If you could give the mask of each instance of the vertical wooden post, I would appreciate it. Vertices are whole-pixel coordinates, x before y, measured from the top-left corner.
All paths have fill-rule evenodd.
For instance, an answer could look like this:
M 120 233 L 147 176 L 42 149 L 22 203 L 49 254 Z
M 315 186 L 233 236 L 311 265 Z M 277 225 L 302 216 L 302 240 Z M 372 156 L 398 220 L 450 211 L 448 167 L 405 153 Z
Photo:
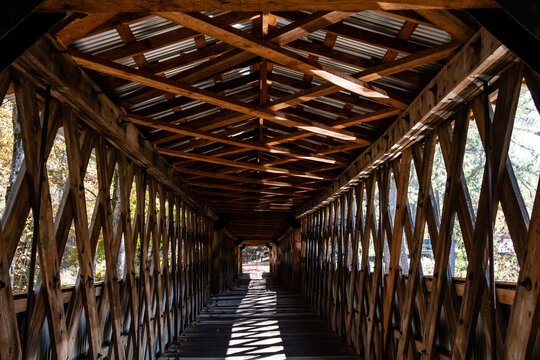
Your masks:
M 221 254 L 220 248 L 222 242 L 223 234 L 221 230 L 212 230 L 211 253 L 211 260 L 210 258 L 211 268 L 210 289 L 213 294 L 218 294 L 221 290 L 221 270 L 220 272 Z
M 292 269 L 293 267 L 293 273 L 292 277 L 293 281 L 293 288 L 297 290 L 300 288 L 300 272 L 301 238 L 301 227 L 293 230 L 292 240 L 293 240 L 292 248 L 293 254 L 292 253 L 293 264 Z

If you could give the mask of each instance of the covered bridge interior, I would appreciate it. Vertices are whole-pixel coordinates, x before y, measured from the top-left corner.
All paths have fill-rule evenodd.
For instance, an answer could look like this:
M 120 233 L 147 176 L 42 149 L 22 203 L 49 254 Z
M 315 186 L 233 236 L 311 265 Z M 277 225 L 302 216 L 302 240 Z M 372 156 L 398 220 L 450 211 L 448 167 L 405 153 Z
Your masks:
M 481 0 L 296 1 L 31 0 L 4 4 L 0 25 L 1 158 L 0 163 L 0 360 L 15 359 L 301 358 L 342 359 L 540 359 L 540 198 L 537 193 L 540 170 L 540 60 L 539 6 L 533 1 Z M 262 245 L 269 249 L 270 275 L 258 280 L 242 274 L 242 248 Z M 280 341 L 261 350 L 250 336 L 261 337 L 282 331 Z M 238 352 L 231 351 L 236 326 L 244 326 L 246 346 Z

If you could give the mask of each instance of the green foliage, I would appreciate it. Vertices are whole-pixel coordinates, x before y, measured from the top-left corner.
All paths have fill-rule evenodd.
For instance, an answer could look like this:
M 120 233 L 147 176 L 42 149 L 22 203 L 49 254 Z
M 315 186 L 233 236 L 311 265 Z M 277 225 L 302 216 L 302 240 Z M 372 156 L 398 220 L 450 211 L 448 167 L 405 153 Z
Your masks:
M 242 251 L 242 262 L 245 264 L 249 263 L 258 262 L 268 261 L 269 255 L 268 248 L 264 247 L 246 246 Z
M 520 96 L 509 151 L 509 156 L 525 206 L 529 214 L 531 213 L 540 172 L 540 127 L 540 116 L 527 88 L 523 87 Z M 473 119 L 469 125 L 463 166 L 463 170 L 471 202 L 472 212 L 476 215 L 478 206 L 486 158 L 481 139 L 475 122 Z M 494 229 L 494 257 L 495 279 L 505 281 L 517 281 L 519 270 L 519 266 L 503 211 L 499 204 Z M 459 277 L 466 277 L 468 261 L 459 221 L 456 215 L 454 230 L 454 276 Z M 438 205 L 440 214 L 445 186 L 445 168 L 443 158 L 436 151 L 433 165 L 432 186 Z
M 6 203 L 6 192 L 8 188 L 10 175 L 10 170 L 12 161 L 13 137 L 12 114 L 12 103 L 5 99 L 0 108 L 0 149 L 3 149 L 0 152 L 0 188 L 4 191 L 0 196 L 0 216 L 3 214 Z
M 106 270 L 105 251 L 103 235 L 101 232 L 100 234 L 97 246 L 95 259 L 94 264 L 94 281 L 103 281 L 105 278 Z

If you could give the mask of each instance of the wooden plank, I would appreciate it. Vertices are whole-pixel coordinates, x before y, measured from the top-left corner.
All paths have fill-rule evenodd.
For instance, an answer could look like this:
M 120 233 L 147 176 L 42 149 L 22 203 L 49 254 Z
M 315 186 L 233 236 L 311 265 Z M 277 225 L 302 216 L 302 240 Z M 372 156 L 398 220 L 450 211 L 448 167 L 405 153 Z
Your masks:
M 425 350 L 425 358 L 432 359 L 436 352 L 435 345 L 435 338 L 439 323 L 439 315 L 445 294 L 446 288 L 443 284 L 446 280 L 446 276 L 449 259 L 449 254 L 452 241 L 452 235 L 454 224 L 457 202 L 457 192 L 461 177 L 461 170 L 457 170 L 456 172 L 448 173 L 445 192 L 440 225 L 438 251 L 434 255 L 435 261 L 435 265 L 433 281 L 433 288 L 431 292 L 426 319 L 427 326 L 423 329 L 423 334 Z M 451 156 L 451 164 L 450 169 L 462 169 L 465 148 L 467 136 L 469 108 L 465 106 L 456 117 L 456 123 L 453 136 Z
M 249 52 L 238 49 L 234 49 L 222 55 L 209 61 L 204 62 L 188 70 L 180 73 L 171 77 L 171 79 L 192 84 L 196 83 L 241 65 L 246 66 L 247 62 L 254 60 L 257 56 Z M 269 41 L 283 43 L 294 40 L 297 36 L 301 36 L 306 32 L 318 30 L 320 26 L 326 26 L 330 23 L 339 21 L 348 15 L 348 13 L 336 12 L 322 13 L 318 12 L 313 14 L 300 16 L 300 18 L 288 25 L 283 27 L 277 31 L 272 32 L 263 38 Z M 130 103 L 141 102 L 160 95 L 158 90 L 141 89 L 129 96 Z M 219 16 L 216 20 L 222 20 Z M 222 22 L 227 23 L 224 18 Z
M 41 198 L 42 206 L 42 211 L 39 216 L 40 226 L 40 236 L 38 245 L 40 264 L 40 270 L 42 278 L 41 286 L 43 287 L 46 298 L 45 304 L 46 304 L 47 319 L 53 352 L 57 359 L 69 359 L 68 344 L 64 341 L 67 333 L 60 286 L 60 263 L 54 235 L 54 229 L 51 203 L 47 175 L 41 183 L 42 189 L 42 194 Z
M 152 307 L 151 310 L 154 317 L 154 325 L 156 336 L 156 352 L 158 351 L 157 346 L 159 346 L 159 354 L 164 348 L 163 320 L 162 311 L 162 291 L 161 272 L 160 249 L 162 245 L 161 233 L 161 229 L 158 222 L 158 211 L 157 200 L 159 199 L 160 203 L 165 200 L 158 194 L 158 188 L 155 180 L 150 178 L 149 187 L 148 225 L 149 237 L 152 241 L 151 246 L 151 254 L 149 257 L 148 272 L 151 273 L 151 304 L 156 306 L 156 312 L 154 316 Z
M 88 221 L 83 182 L 80 175 L 86 172 L 86 164 L 81 158 L 80 144 L 76 118 L 73 115 L 71 111 L 66 109 L 64 112 L 64 119 L 63 124 L 67 155 L 70 180 L 70 190 L 73 195 L 72 210 L 74 214 L 76 238 L 79 261 L 79 282 L 82 293 L 85 314 L 87 334 L 89 343 L 89 353 L 94 357 L 98 357 L 102 356 L 99 334 L 99 326 L 94 282 L 92 249 L 90 242 L 88 231 Z
M 12 261 L 12 257 L 9 251 L 1 251 L 0 256 L 0 308 L 5 309 L 1 312 L 0 319 L 0 328 L 5 330 L 0 332 L 0 358 L 5 358 L 22 359 L 22 351 L 20 342 L 12 291 L 10 284 L 10 266 Z M 8 70 L 6 69 L 0 72 L 0 98 L 3 100 L 11 81 Z M 0 243 L 3 248 L 15 248 L 20 237 L 6 238 L 4 234 L 4 230 L 5 222 L 0 227 Z M 6 211 L 12 210 L 6 206 Z M 17 191 L 14 185 L 12 190 Z M 11 241 L 15 245 L 9 244 Z M 23 188 L 28 189 L 27 185 Z
M 156 50 L 197 36 L 200 34 L 192 30 L 185 28 L 180 28 L 156 35 L 139 41 L 135 40 L 118 47 L 109 50 L 105 50 L 97 55 L 111 61 L 117 61 L 143 54 L 145 52 Z M 233 24 L 244 21 L 255 15 L 255 13 L 243 12 L 233 12 L 217 16 L 218 19 L 228 24 Z M 170 69 L 164 69 L 161 71 L 156 71 L 157 69 L 151 65 L 147 65 L 146 71 L 152 71 L 156 73 Z
M 73 201 L 70 191 L 70 185 L 68 180 L 64 187 L 62 201 L 57 212 L 55 226 L 58 255 L 59 259 L 64 252 L 65 247 L 67 240 L 68 232 L 72 222 L 73 214 L 71 201 Z M 30 358 L 36 356 L 38 349 L 38 344 L 41 337 L 41 332 L 46 315 L 44 303 L 45 297 L 43 289 L 40 289 L 36 298 L 35 306 L 30 319 L 31 326 L 28 338 L 28 350 L 27 354 Z M 75 298 L 72 302 L 72 310 L 69 317 L 66 320 L 68 332 L 67 337 L 71 344 L 74 340 L 76 332 L 74 331 L 77 326 L 74 323 L 78 324 L 80 318 L 82 306 L 82 295 L 75 288 Z M 85 170 L 90 156 L 90 152 L 93 144 L 93 136 L 86 130 L 84 134 L 83 144 L 81 150 L 81 157 L 84 161 L 83 167 Z M 51 142 L 55 137 L 55 132 L 50 132 Z M 81 177 L 85 175 L 80 174 Z M 91 255 L 94 256 L 95 252 Z
M 519 65 L 506 72 L 502 78 L 496 110 L 493 119 L 492 132 L 493 145 L 492 152 L 493 186 L 492 190 L 487 185 L 488 179 L 484 176 L 479 202 L 484 206 L 479 206 L 475 226 L 472 255 L 467 268 L 467 276 L 462 304 L 459 317 L 456 335 L 454 353 L 457 359 L 465 359 L 471 351 L 470 335 L 476 324 L 480 297 L 476 294 L 484 287 L 487 259 L 487 251 L 485 251 L 488 227 L 493 225 L 488 223 L 488 213 L 492 212 L 494 218 L 497 211 L 502 178 L 508 156 L 508 151 L 521 85 L 522 73 Z M 493 197 L 492 205 L 487 200 L 488 195 Z M 480 119 L 486 122 L 491 121 L 488 113 L 486 119 Z M 494 194 L 489 194 L 490 189 Z
M 112 217 L 110 199 L 110 189 L 111 185 L 112 171 L 115 167 L 116 158 L 113 151 L 107 151 L 104 140 L 100 138 L 96 151 L 96 158 L 99 187 L 98 201 L 102 209 L 101 216 L 106 265 L 106 275 L 105 284 L 109 293 L 110 319 L 112 326 L 112 346 L 115 359 L 125 359 L 125 352 L 124 343 L 122 338 L 123 326 L 123 315 L 121 312 L 119 278 L 116 265 L 118 258 L 118 247 L 115 243 L 113 231 Z
M 402 153 L 401 162 L 400 175 L 396 182 L 397 188 L 397 193 L 396 206 L 393 230 L 390 246 L 390 264 L 389 264 L 387 281 L 384 294 L 383 317 L 384 341 L 385 348 L 387 347 L 388 341 L 393 331 L 391 328 L 391 320 L 393 312 L 394 293 L 396 289 L 397 278 L 400 272 L 399 265 L 401 254 L 403 234 L 404 222 L 410 174 L 410 166 L 412 158 L 412 153 L 410 147 Z M 381 235 L 380 241 L 383 240 Z
M 384 76 L 388 76 L 402 71 L 408 69 L 434 61 L 446 56 L 456 47 L 457 42 L 452 42 L 435 47 L 420 51 L 400 59 L 370 67 L 351 76 L 363 81 L 372 81 Z M 330 84 L 323 84 L 312 88 L 303 90 L 284 98 L 280 99 L 278 103 L 272 105 L 269 109 L 277 110 L 282 108 L 299 104 L 316 98 L 334 93 L 338 91 L 340 87 Z M 404 104 L 394 104 L 395 108 L 405 109 Z
M 240 192 L 251 192 L 263 194 L 274 195 L 284 195 L 296 197 L 303 197 L 307 195 L 299 195 L 302 193 L 293 192 L 295 191 L 290 192 L 283 190 L 276 190 L 260 188 L 259 187 L 255 188 L 244 187 L 229 185 L 218 184 L 212 183 L 207 183 L 199 181 L 190 181 L 190 185 L 196 187 L 210 188 L 219 189 L 230 190 Z
M 122 227 L 124 235 L 125 257 L 125 275 L 124 279 L 127 283 L 127 289 L 129 300 L 129 311 L 132 319 L 138 319 L 139 319 L 138 296 L 135 275 L 135 261 L 136 243 L 132 241 L 134 232 L 130 210 L 130 201 L 129 197 L 133 187 L 134 173 L 133 166 L 127 163 L 126 157 L 122 154 L 120 154 L 118 163 L 119 189 L 120 207 L 121 211 L 120 216 L 120 223 Z M 130 333 L 132 338 L 131 343 L 132 353 L 137 353 L 138 342 L 137 335 L 138 327 L 130 326 Z M 135 320 L 132 320 L 132 324 L 134 324 Z
M 435 145 L 434 134 L 427 137 L 424 145 L 424 150 L 421 170 L 418 177 L 419 181 L 419 190 L 413 237 L 408 243 L 414 250 L 410 255 L 409 279 L 412 279 L 408 284 L 402 306 L 400 307 L 401 319 L 400 326 L 402 330 L 397 352 L 398 357 L 405 357 L 408 351 L 409 343 L 411 339 L 411 323 L 414 312 L 414 301 L 417 292 L 418 284 L 421 280 L 420 276 L 421 270 L 421 254 L 423 238 L 427 217 L 427 211 L 431 185 L 431 178 Z
M 308 35 L 310 33 L 335 23 L 355 14 L 354 12 L 329 11 L 331 12 L 315 12 L 301 19 L 285 26 L 273 32 L 269 35 L 263 37 L 281 46 Z
M 470 195 L 466 186 L 466 181 L 463 174 L 460 181 L 458 196 L 458 204 L 457 213 L 464 242 L 466 253 L 472 252 L 473 235 L 474 231 L 473 227 L 474 217 L 474 211 L 471 205 Z M 449 125 L 438 129 L 438 135 L 447 172 L 451 171 L 450 166 L 451 161 L 450 159 L 451 147 L 450 142 Z M 485 334 L 489 334 L 489 328 L 491 320 L 491 314 L 489 314 L 489 301 L 487 289 L 485 287 L 482 296 L 482 303 L 481 312 L 483 328 Z M 504 337 L 504 332 L 497 331 L 497 336 L 498 348 L 502 349 L 502 345 Z M 501 326 L 498 327 L 499 331 L 504 328 L 502 317 L 499 310 L 497 313 L 497 321 Z M 463 293 L 463 284 L 460 287 L 456 286 L 456 296 Z M 490 345 L 491 341 L 490 336 L 486 335 L 486 340 Z M 484 98 L 485 93 L 478 96 Z
M 372 59 L 368 59 L 322 45 L 304 40 L 297 40 L 286 45 L 289 48 L 306 52 L 311 55 L 328 59 L 332 61 L 355 67 L 361 69 L 365 69 L 379 64 L 380 62 Z M 427 82 L 425 77 L 418 73 L 407 70 L 393 75 L 391 76 L 411 83 L 425 83 Z
M 220 1 L 212 0 L 181 2 L 172 1 L 166 2 L 155 0 L 150 1 L 128 0 L 118 1 L 112 4 L 104 0 L 88 3 L 82 0 L 45 0 L 38 6 L 37 11 L 60 12 L 70 11 L 75 12 L 99 12 L 116 10 L 122 12 L 189 11 L 213 10 L 218 11 L 234 11 L 240 9 L 247 11 L 269 11 L 278 9 L 292 11 L 309 9 L 314 11 L 319 10 L 326 10 L 330 11 L 339 10 L 343 11 L 352 10 L 356 11 L 370 9 L 393 10 L 424 8 L 453 8 L 457 9 L 470 8 L 490 8 L 497 7 L 496 2 L 489 0 L 472 1 L 468 0 L 433 0 L 428 5 L 422 0 L 397 0 L 382 2 L 374 0 L 363 0 L 359 3 L 329 0 L 306 3 L 298 0 L 290 1 L 277 1 L 270 4 L 264 4 L 254 0 L 245 1 L 235 0 Z
M 66 359 L 68 355 L 67 343 L 63 342 L 66 335 L 65 315 L 61 300 L 60 277 L 60 263 L 55 238 L 51 201 L 47 176 L 45 172 L 42 179 L 38 179 L 39 156 L 41 137 L 36 138 L 35 134 L 41 134 L 42 130 L 38 110 L 36 91 L 35 85 L 13 72 L 13 77 L 15 92 L 19 114 L 19 122 L 21 126 L 21 134 L 25 156 L 26 171 L 29 178 L 30 192 L 28 201 L 32 202 L 32 192 L 36 196 L 37 189 L 41 186 L 40 207 L 39 216 L 34 217 L 34 221 L 39 221 L 39 234 L 37 248 L 39 256 L 40 271 L 42 279 L 41 287 L 44 292 L 46 300 L 45 309 L 48 321 L 52 351 L 58 359 Z M 56 126 L 47 128 L 47 136 L 49 131 L 55 134 L 59 122 L 53 118 L 50 123 Z M 46 143 L 45 148 L 47 157 L 50 150 Z
M 340 129 L 338 128 L 343 128 L 381 119 L 395 115 L 398 115 L 401 111 L 395 108 L 387 108 L 385 109 L 377 110 L 366 114 L 354 116 L 349 118 L 335 121 L 331 126 Z M 300 139 L 312 136 L 312 132 L 301 130 L 278 137 L 270 138 L 264 142 L 268 145 L 275 145 L 287 142 L 291 142 Z M 370 145 L 366 140 L 365 145 Z M 363 145 L 359 144 L 357 145 L 361 146 Z
M 540 193 L 537 192 L 531 217 L 531 222 L 528 230 L 526 256 L 525 260 L 520 270 L 518 284 L 513 303 L 507 330 L 508 335 L 505 340 L 504 347 L 504 359 L 526 359 L 531 357 L 538 328 L 538 323 L 540 288 L 538 285 L 540 281 L 540 263 L 538 259 L 540 255 L 540 242 L 538 238 L 539 234 L 540 218 Z

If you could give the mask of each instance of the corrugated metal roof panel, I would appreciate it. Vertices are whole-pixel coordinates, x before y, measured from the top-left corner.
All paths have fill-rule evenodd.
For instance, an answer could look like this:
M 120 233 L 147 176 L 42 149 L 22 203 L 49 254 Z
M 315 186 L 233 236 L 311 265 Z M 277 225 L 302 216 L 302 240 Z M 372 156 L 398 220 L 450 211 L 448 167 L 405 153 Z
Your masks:
M 349 39 L 338 35 L 334 47 L 337 50 L 352 54 L 352 55 L 361 56 L 370 59 L 374 58 L 378 59 L 382 59 L 386 53 L 387 49 L 354 40 Z
M 87 53 L 95 54 L 121 46 L 124 44 L 117 31 L 113 29 L 90 36 L 84 38 L 76 41 L 72 45 L 78 50 Z
M 404 20 L 374 11 L 362 11 L 346 19 L 345 24 L 388 36 L 396 36 L 405 22 Z M 182 27 L 158 16 L 153 16 L 129 25 L 136 39 L 140 41 Z M 114 29 L 105 32 L 85 38 L 74 43 L 78 50 L 95 54 L 124 44 Z M 333 49 L 369 59 L 382 59 L 388 51 L 384 48 L 368 44 L 343 37 L 338 35 Z M 187 39 L 143 54 L 149 63 L 159 62 L 182 54 L 186 54 L 197 51 L 193 39 Z M 441 30 L 425 26 L 419 25 L 411 37 L 410 41 L 429 46 L 436 45 L 450 41 L 450 35 Z M 408 92 L 416 91 L 416 85 L 390 77 L 373 82 Z M 323 58 L 318 58 L 321 64 L 348 74 L 354 74 L 361 69 L 347 65 Z M 273 73 L 285 76 L 298 80 L 303 80 L 305 74 L 274 64 Z M 222 75 L 223 81 L 230 81 L 251 73 L 251 67 L 245 67 Z M 122 97 L 143 87 L 137 84 L 128 84 L 112 91 L 113 96 Z M 440 70 L 441 64 L 427 64 L 412 70 L 418 72 L 432 75 Z M 200 65 L 202 61 L 165 72 L 166 76 L 170 77 Z M 326 33 L 322 31 L 315 31 L 307 36 L 308 40 L 320 42 L 324 41 Z M 252 20 L 248 20 L 233 26 L 243 31 L 252 32 Z M 139 109 L 162 101 L 164 97 L 160 96 L 140 104 L 133 108 Z M 194 85 L 200 88 L 207 88 L 215 84 L 211 77 Z M 295 93 L 291 88 L 274 83 L 273 88 L 289 93 Z M 137 67 L 132 57 L 118 62 L 131 67 Z M 278 28 L 291 23 L 278 17 L 277 24 Z M 243 86 L 232 90 L 228 93 L 237 93 L 245 90 L 250 86 Z M 337 106 L 336 101 L 324 98 L 319 101 Z M 222 12 L 206 12 L 208 16 L 213 17 L 225 14 Z M 325 82 L 317 78 L 313 78 L 312 85 L 319 85 Z M 300 51 L 294 52 L 307 59 L 307 53 Z M 220 42 L 210 37 L 205 36 L 207 42 Z M 356 113 L 363 113 L 364 109 L 352 108 Z M 399 53 L 398 58 L 405 56 Z
M 439 45 L 451 41 L 451 36 L 446 32 L 442 30 L 436 28 L 430 27 L 423 25 L 419 25 L 415 30 L 411 36 L 410 40 L 424 45 L 429 46 Z
M 199 63 L 194 63 L 170 70 L 164 73 L 167 78 L 169 78 L 178 74 L 184 71 L 186 71 L 199 65 Z
M 175 29 L 181 28 L 182 26 L 173 23 L 161 17 L 157 16 L 154 16 L 143 20 L 129 25 L 132 32 L 137 41 L 139 41 L 161 34 L 168 32 Z
M 180 55 L 189 53 L 196 50 L 195 41 L 191 38 L 186 40 L 179 42 L 163 47 L 150 51 L 143 53 L 148 62 L 161 61 Z
M 397 35 L 405 22 L 404 20 L 386 15 L 381 13 L 369 10 L 362 11 L 344 20 L 345 24 L 353 26 L 377 33 L 394 37 Z
M 130 83 L 125 85 L 124 85 L 115 89 L 110 92 L 114 97 L 122 97 L 127 95 L 144 87 L 145 86 L 137 83 Z

